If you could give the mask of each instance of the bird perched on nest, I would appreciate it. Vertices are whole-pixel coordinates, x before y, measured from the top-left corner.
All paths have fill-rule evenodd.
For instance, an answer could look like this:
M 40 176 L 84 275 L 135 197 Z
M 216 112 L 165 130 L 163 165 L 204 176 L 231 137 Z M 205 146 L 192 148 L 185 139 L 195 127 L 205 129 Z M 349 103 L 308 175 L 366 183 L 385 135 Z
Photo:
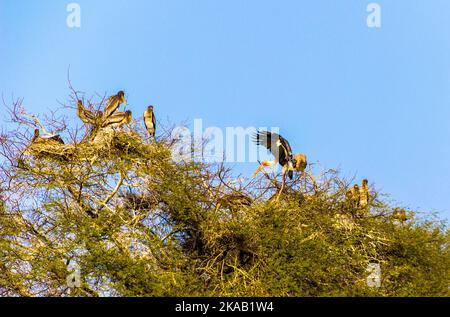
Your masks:
M 117 112 L 111 115 L 103 122 L 102 127 L 119 127 L 125 124 L 128 124 L 132 122 L 132 112 L 128 110 L 124 112 Z
M 406 217 L 408 216 L 407 215 L 405 210 L 400 208 L 395 208 L 393 213 L 392 215 L 393 219 L 397 220 L 398 221 L 403 224 L 405 222 L 410 219 Z
M 356 183 L 352 188 L 348 190 L 346 194 L 347 200 L 352 208 L 357 208 L 359 207 L 360 195 L 360 189 L 358 185 Z
M 361 208 L 365 208 L 368 206 L 370 198 L 369 188 L 368 185 L 368 181 L 367 179 L 363 179 L 362 181 L 362 185 L 359 190 L 359 207 Z
M 35 128 L 33 137 L 31 141 L 32 145 L 34 143 L 49 143 L 60 144 L 64 144 L 64 142 L 60 136 L 55 134 L 50 134 L 42 136 L 41 137 L 39 129 L 36 129 Z
M 119 107 L 122 103 L 126 106 L 125 94 L 123 91 L 119 91 L 116 95 L 110 96 L 107 101 L 103 115 L 103 119 L 104 121 L 114 114 Z
M 370 199 L 370 195 L 369 191 L 368 180 L 363 178 L 361 188 L 359 185 L 355 184 L 352 188 L 347 191 L 346 196 L 347 200 L 352 208 L 365 209 L 369 205 Z
M 278 201 L 285 185 L 286 172 L 291 180 L 293 177 L 293 172 L 296 171 L 302 172 L 302 177 L 307 166 L 307 159 L 305 154 L 297 154 L 293 155 L 289 142 L 277 133 L 265 131 L 258 131 L 254 137 L 254 141 L 257 145 L 261 145 L 267 148 L 275 158 L 275 160 L 271 161 L 264 160 L 260 165 L 253 175 L 254 178 L 264 167 L 273 166 L 279 163 L 282 167 L 282 185 L 276 199 Z
M 90 110 L 86 109 L 81 100 L 78 100 L 77 105 L 77 114 L 78 116 L 84 123 L 89 124 L 95 125 L 96 123 L 96 117 Z
M 144 121 L 144 123 L 146 127 L 148 134 L 149 137 L 154 137 L 155 135 L 156 124 L 156 120 L 155 116 L 153 112 L 153 106 L 148 106 L 147 110 L 144 113 L 144 117 L 143 115 Z

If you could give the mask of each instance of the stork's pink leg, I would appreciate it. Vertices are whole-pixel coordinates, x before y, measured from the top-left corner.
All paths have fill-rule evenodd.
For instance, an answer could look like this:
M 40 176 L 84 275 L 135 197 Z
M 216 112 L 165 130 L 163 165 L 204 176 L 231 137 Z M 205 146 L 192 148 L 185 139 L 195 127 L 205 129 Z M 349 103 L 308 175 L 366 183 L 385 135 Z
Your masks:
M 286 172 L 287 171 L 283 170 L 282 175 L 282 183 L 281 188 L 277 196 L 276 201 L 279 201 L 280 196 L 283 190 L 284 190 L 285 182 Z

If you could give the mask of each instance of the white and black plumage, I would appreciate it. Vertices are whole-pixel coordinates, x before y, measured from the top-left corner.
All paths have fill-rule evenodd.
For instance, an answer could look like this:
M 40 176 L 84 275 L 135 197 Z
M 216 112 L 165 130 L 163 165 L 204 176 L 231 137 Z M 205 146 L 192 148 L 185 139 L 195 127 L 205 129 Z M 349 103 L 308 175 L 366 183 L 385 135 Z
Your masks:
M 118 112 L 114 113 L 111 115 L 103 122 L 102 127 L 117 127 L 121 126 L 125 124 L 128 124 L 132 122 L 132 112 L 128 110 L 129 111 L 123 112 Z
M 91 111 L 86 109 L 81 100 L 78 100 L 77 105 L 77 114 L 78 116 L 84 123 L 89 124 L 95 125 L 96 123 L 96 117 Z
M 115 113 L 116 111 L 122 103 L 126 104 L 125 97 L 125 95 L 123 91 L 119 91 L 116 95 L 109 97 L 107 101 L 103 115 L 103 119 L 105 120 Z
M 294 171 L 299 171 L 303 173 L 307 165 L 307 159 L 305 154 L 299 154 L 293 155 L 291 147 L 288 141 L 277 133 L 265 131 L 258 131 L 254 137 L 254 141 L 257 145 L 261 145 L 265 147 L 274 155 L 275 159 L 274 161 L 263 161 L 254 174 L 254 177 L 260 172 L 262 168 L 269 166 L 273 166 L 278 163 L 282 166 L 282 186 L 277 198 L 278 199 L 284 188 L 286 172 L 291 180 L 292 179 Z
M 272 154 L 276 158 L 273 164 L 278 163 L 282 166 L 292 166 L 292 169 L 289 169 L 288 175 L 291 180 L 293 176 L 293 157 L 292 150 L 288 141 L 278 134 L 273 132 L 263 131 L 258 131 L 254 137 L 254 140 L 257 145 L 261 145 L 267 148 Z
M 148 106 L 147 110 L 144 113 L 144 117 L 143 115 L 144 121 L 144 123 L 146 127 L 148 134 L 149 137 L 153 137 L 155 136 L 156 124 L 156 119 L 153 110 L 153 106 Z

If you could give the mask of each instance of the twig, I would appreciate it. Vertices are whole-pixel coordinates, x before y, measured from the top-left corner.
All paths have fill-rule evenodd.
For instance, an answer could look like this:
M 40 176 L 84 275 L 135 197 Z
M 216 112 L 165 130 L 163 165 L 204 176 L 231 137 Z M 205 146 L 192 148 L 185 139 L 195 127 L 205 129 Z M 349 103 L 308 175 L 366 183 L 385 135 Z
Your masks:
M 102 203 L 102 205 L 105 205 L 115 196 L 122 185 L 125 178 L 124 173 L 121 172 L 120 174 L 120 178 L 116 186 L 112 192 L 110 193 Z

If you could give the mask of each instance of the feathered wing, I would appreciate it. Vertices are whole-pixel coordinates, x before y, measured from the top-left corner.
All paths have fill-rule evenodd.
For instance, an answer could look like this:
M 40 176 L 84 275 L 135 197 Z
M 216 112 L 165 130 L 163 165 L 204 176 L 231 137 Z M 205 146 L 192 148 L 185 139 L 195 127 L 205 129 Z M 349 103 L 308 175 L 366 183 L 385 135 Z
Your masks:
M 156 118 L 154 113 L 152 110 L 152 116 L 153 132 L 153 136 L 155 136 L 156 128 Z
M 291 179 L 292 181 L 293 177 L 293 170 L 288 170 L 288 175 L 289 179 Z
M 65 144 L 64 140 L 58 135 L 51 135 L 53 136 L 49 136 L 48 139 L 49 139 L 56 142 L 61 144 Z
M 43 136 L 40 135 L 39 129 L 35 129 L 34 132 L 31 142 L 31 143 L 38 142 L 46 142 L 51 141 L 56 142 L 60 144 L 64 144 L 64 142 L 62 138 L 58 135 L 54 134 L 51 134 Z
M 78 101 L 77 108 L 77 114 L 81 120 L 85 123 L 94 125 L 96 123 L 96 119 L 93 113 L 85 108 L 81 101 Z
M 112 125 L 120 125 L 125 123 L 126 122 L 127 114 L 128 116 L 127 112 L 117 112 L 110 115 L 103 124 L 102 127 L 106 127 Z
M 106 104 L 104 113 L 103 114 L 103 118 L 106 119 L 115 113 L 116 111 L 119 107 L 122 102 L 121 103 L 121 99 L 119 95 L 110 96 Z
M 254 141 L 257 145 L 261 145 L 267 148 L 278 161 L 280 165 L 284 166 L 292 157 L 292 151 L 289 142 L 277 133 L 265 131 L 258 131 L 254 137 Z
M 155 124 L 155 117 L 152 109 L 149 107 L 144 113 L 144 123 L 145 125 L 149 136 L 154 136 L 156 127 Z
M 292 150 L 290 145 L 288 141 L 281 136 L 279 136 L 280 141 L 282 148 L 283 146 L 284 151 L 286 154 L 287 158 L 291 159 L 293 156 Z

